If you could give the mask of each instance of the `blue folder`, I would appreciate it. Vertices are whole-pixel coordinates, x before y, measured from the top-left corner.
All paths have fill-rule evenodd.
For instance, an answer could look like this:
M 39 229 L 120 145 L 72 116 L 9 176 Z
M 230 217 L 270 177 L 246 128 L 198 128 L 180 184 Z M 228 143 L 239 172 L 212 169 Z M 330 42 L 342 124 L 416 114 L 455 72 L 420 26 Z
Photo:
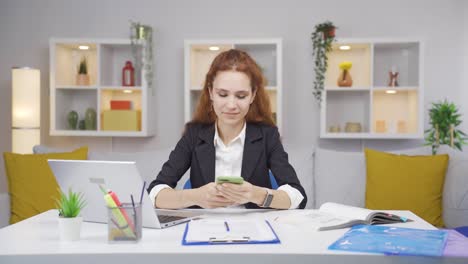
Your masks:
M 187 235 L 189 231 L 190 225 L 192 221 L 187 223 L 185 229 L 182 240 L 182 244 L 187 246 L 192 245 L 215 245 L 238 244 L 277 244 L 281 243 L 280 239 L 269 222 L 266 219 L 265 221 L 272 233 L 274 238 L 270 240 L 258 240 L 250 239 L 247 234 L 245 236 L 233 239 L 218 238 L 214 237 L 209 240 L 205 241 L 187 241 Z
M 355 251 L 360 252 L 380 253 L 388 255 L 406 255 L 429 256 L 442 256 L 448 237 L 447 231 L 441 230 L 427 230 L 386 226 L 357 225 L 353 227 L 339 239 L 327 248 L 333 250 Z

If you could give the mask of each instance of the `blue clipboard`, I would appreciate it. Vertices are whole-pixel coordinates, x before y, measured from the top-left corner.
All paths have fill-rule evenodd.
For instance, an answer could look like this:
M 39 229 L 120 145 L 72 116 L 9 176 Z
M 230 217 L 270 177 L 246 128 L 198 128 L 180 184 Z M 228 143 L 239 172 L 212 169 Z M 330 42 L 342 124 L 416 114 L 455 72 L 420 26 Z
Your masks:
M 265 220 L 266 223 L 274 236 L 274 239 L 270 240 L 252 240 L 248 237 L 243 237 L 232 239 L 222 239 L 214 238 L 207 241 L 201 241 L 191 242 L 186 240 L 189 229 L 191 221 L 187 223 L 185 229 L 182 240 L 182 245 L 188 246 L 197 245 L 223 245 L 230 244 L 228 245 L 235 244 L 280 244 L 281 242 L 278 236 L 269 222 L 269 221 Z

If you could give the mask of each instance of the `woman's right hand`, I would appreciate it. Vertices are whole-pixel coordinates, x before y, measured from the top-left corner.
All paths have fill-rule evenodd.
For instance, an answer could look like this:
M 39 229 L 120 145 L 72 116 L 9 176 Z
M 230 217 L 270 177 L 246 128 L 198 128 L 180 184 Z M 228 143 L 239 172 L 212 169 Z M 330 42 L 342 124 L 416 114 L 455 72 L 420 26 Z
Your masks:
M 196 189 L 197 193 L 197 197 L 196 199 L 197 205 L 203 208 L 207 209 L 223 207 L 230 206 L 235 204 L 235 202 L 225 197 L 217 190 L 216 185 L 217 185 L 214 181 Z

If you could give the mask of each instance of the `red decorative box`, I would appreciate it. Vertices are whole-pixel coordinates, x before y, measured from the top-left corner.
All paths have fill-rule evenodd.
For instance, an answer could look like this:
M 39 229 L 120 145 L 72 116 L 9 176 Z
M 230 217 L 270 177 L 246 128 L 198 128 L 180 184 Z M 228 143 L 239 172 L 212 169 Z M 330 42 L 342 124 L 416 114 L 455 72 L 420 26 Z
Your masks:
M 110 103 L 111 110 L 131 110 L 132 106 L 132 102 L 127 100 L 111 100 Z

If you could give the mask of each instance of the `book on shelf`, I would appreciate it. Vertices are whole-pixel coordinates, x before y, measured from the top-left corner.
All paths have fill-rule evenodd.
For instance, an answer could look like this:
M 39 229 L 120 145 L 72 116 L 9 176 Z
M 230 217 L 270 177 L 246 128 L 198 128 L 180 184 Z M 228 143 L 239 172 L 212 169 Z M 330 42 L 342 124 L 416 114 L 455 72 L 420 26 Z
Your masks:
M 385 212 L 373 210 L 341 204 L 329 202 L 323 204 L 318 210 L 311 210 L 305 211 L 300 215 L 283 216 L 278 218 L 279 222 L 303 223 L 319 231 L 323 231 L 350 227 L 361 224 L 374 225 L 411 222 L 409 221 L 413 221 L 407 218 Z

